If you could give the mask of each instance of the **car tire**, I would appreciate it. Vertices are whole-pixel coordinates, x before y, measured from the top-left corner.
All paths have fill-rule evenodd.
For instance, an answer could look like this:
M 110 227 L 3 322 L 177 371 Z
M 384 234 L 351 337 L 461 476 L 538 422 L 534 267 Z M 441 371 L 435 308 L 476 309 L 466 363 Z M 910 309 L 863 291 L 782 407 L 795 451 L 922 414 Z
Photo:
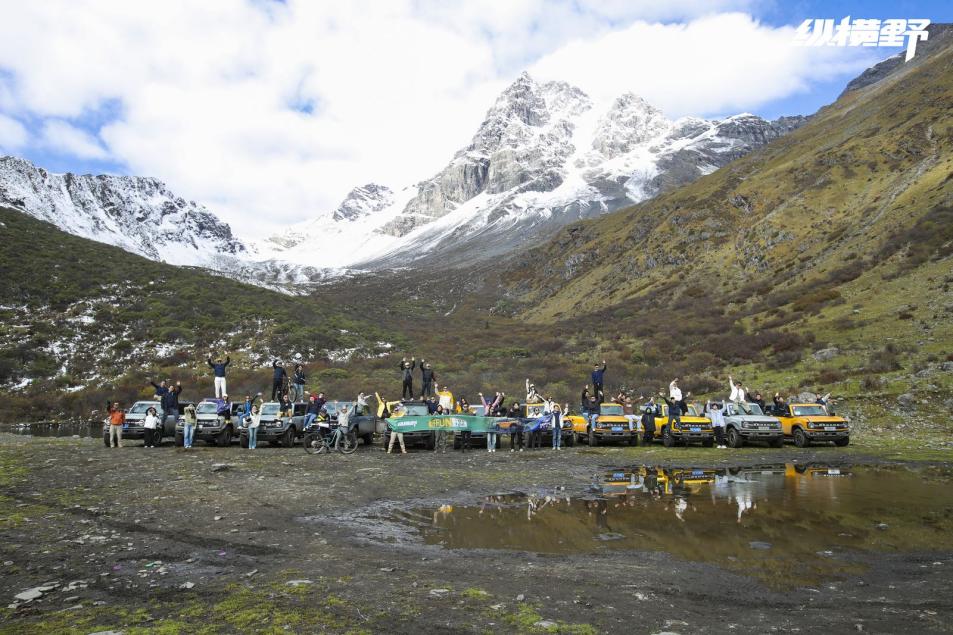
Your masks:
M 712 448 L 714 445 L 714 440 L 712 439 L 704 439 L 702 442 L 702 446 L 706 448 Z
M 232 431 L 231 427 L 226 427 L 217 437 L 215 442 L 217 446 L 224 447 L 230 447 L 232 440 Z
M 367 433 L 369 434 L 366 434 L 361 437 L 365 446 L 371 446 L 373 443 L 373 434 L 371 433 Z
M 110 447 L 110 442 L 109 433 L 107 432 L 103 434 L 103 438 L 104 444 L 106 447 Z
M 575 443 L 575 434 L 571 432 L 565 440 L 565 445 L 568 447 L 574 447 Z
M 744 444 L 744 440 L 743 438 L 735 427 L 729 427 L 727 434 L 728 445 L 732 448 L 741 448 Z
M 669 448 L 673 447 L 676 443 L 674 438 L 671 433 L 670 429 L 667 425 L 662 427 L 662 438 L 664 447 Z
M 249 446 L 249 439 L 247 435 L 242 435 L 240 438 L 240 447 L 247 449 Z
M 182 433 L 176 433 L 174 439 L 174 443 L 176 447 L 183 447 L 184 445 L 184 434 Z
M 590 427 L 586 430 L 588 430 L 588 437 L 587 442 L 590 447 L 595 447 L 598 445 L 598 441 L 594 433 L 594 430 Z
M 798 448 L 805 448 L 810 446 L 811 442 L 807 434 L 800 428 L 795 428 L 793 435 L 794 443 Z
M 429 433 L 425 441 L 425 449 L 431 451 L 435 449 L 436 445 L 436 440 L 435 433 Z
M 630 446 L 634 446 L 638 445 L 638 437 L 636 434 L 632 434 L 629 438 L 628 441 L 628 445 Z
M 835 440 L 834 442 L 836 447 L 844 447 L 848 446 L 850 441 L 849 437 L 843 437 L 845 438 L 840 438 Z
M 281 439 L 281 445 L 287 448 L 292 448 L 294 444 L 296 433 L 294 426 L 290 426 L 282 436 Z

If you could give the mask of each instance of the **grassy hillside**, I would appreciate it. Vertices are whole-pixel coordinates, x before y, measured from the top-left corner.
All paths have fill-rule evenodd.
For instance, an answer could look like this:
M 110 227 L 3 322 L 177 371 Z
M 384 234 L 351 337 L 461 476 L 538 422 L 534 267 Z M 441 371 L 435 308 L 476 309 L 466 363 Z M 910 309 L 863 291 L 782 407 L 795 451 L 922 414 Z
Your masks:
M 172 376 L 189 384 L 188 398 L 206 394 L 195 390 L 195 380 L 208 374 L 203 360 L 209 351 L 233 354 L 233 390 L 263 389 L 271 370 L 265 369 L 274 355 L 286 358 L 298 352 L 306 359 L 326 361 L 325 356 L 378 355 L 387 350 L 383 343 L 400 344 L 400 339 L 386 334 L 359 317 L 348 317 L 332 304 L 291 297 L 209 274 L 204 270 L 175 267 L 133 255 L 120 249 L 66 234 L 49 224 L 10 209 L 0 208 L 0 323 L 0 385 L 7 387 L 2 419 L 45 418 L 53 413 L 80 414 L 98 406 L 109 396 L 127 399 L 144 394 L 144 386 L 150 376 Z
M 879 83 L 847 93 L 800 129 L 686 187 L 612 215 L 568 227 L 551 242 L 522 256 L 501 275 L 517 314 L 532 322 L 578 326 L 611 324 L 611 337 L 621 341 L 651 369 L 659 365 L 696 374 L 702 370 L 721 380 L 730 367 L 752 384 L 782 390 L 826 386 L 850 396 L 868 395 L 882 417 L 900 426 L 902 411 L 893 398 L 910 391 L 924 404 L 915 408 L 914 423 L 939 426 L 949 421 L 953 343 L 953 52 L 948 32 L 945 44 L 903 66 Z M 841 350 L 822 363 L 808 354 L 832 346 Z

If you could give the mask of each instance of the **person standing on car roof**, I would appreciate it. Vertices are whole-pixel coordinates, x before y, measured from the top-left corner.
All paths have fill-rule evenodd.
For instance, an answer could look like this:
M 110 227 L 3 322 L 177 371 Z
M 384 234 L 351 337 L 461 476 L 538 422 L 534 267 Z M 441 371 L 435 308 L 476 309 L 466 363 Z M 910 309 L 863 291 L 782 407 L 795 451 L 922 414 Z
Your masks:
M 304 388 L 306 381 L 306 377 L 301 364 L 295 363 L 293 371 L 293 376 L 291 385 L 292 395 L 292 399 L 295 403 L 304 401 Z
M 422 398 L 425 396 L 434 396 L 434 383 L 436 376 L 431 364 L 422 359 L 420 365 L 422 376 Z
M 215 398 L 220 398 L 227 393 L 226 382 L 226 369 L 230 362 L 230 358 L 227 354 L 223 362 L 219 357 L 213 361 L 210 353 L 207 358 L 207 365 L 213 369 L 214 379 L 214 392 Z
M 729 381 L 730 393 L 729 400 L 740 406 L 746 402 L 746 392 L 741 382 L 734 382 L 733 377 L 729 374 Z
M 601 368 L 597 363 L 595 366 L 591 376 L 594 392 L 601 402 L 604 397 L 604 375 L 607 369 L 607 365 L 605 360 L 603 360 Z
M 160 409 L 162 408 L 162 404 L 165 398 L 169 391 L 166 380 L 162 380 L 158 385 L 150 379 L 149 383 L 153 386 L 155 390 L 154 395 L 154 400 L 160 402 Z
M 118 447 L 122 448 L 122 431 L 125 424 L 125 414 L 119 402 L 114 402 L 109 407 L 109 439 L 111 448 Z
M 271 401 L 277 401 L 282 392 L 282 388 L 287 375 L 286 370 L 278 359 L 273 361 L 273 384 Z
M 668 420 L 666 425 L 671 429 L 674 421 L 680 428 L 681 424 L 681 408 L 679 403 L 665 396 L 663 391 L 659 391 L 659 395 L 665 402 L 668 408 Z
M 194 404 L 189 403 L 184 410 L 183 443 L 183 447 L 186 449 L 190 449 L 193 443 L 195 428 L 197 424 L 197 418 L 196 409 Z
M 409 363 L 404 356 L 401 361 L 399 366 L 402 377 L 402 399 L 413 399 L 413 391 L 412 387 L 413 383 L 413 371 L 416 367 L 416 361 L 414 356 Z

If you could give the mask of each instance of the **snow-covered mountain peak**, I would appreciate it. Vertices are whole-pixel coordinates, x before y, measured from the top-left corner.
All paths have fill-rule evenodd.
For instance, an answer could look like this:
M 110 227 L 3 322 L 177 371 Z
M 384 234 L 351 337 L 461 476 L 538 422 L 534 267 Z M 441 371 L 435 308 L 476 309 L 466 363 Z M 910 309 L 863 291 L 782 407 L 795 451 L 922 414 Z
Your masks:
M 49 222 L 70 233 L 121 247 L 152 259 L 180 265 L 206 265 L 214 258 L 222 255 L 237 256 L 246 254 L 246 246 L 232 235 L 231 229 L 203 206 L 175 195 L 163 182 L 155 178 L 128 176 L 59 174 L 51 173 L 22 158 L 0 156 L 0 203 L 19 209 L 35 217 Z
M 672 129 L 672 124 L 661 111 L 633 93 L 626 93 L 615 100 L 597 125 L 592 141 L 592 147 L 608 159 L 630 152 L 637 146 L 667 134 Z
M 391 189 L 385 186 L 373 183 L 369 183 L 352 189 L 338 207 L 331 214 L 332 219 L 336 221 L 348 220 L 352 221 L 384 209 L 393 202 L 394 194 Z

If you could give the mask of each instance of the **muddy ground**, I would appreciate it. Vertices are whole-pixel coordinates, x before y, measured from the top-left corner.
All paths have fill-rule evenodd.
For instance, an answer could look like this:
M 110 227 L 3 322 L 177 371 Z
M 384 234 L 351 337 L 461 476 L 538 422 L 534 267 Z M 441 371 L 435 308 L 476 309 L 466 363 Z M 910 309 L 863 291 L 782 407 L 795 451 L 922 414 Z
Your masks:
M 603 470 L 631 465 L 741 465 L 812 461 L 830 465 L 897 463 L 876 447 L 713 450 L 674 448 L 574 448 L 560 452 L 439 454 L 417 451 L 401 457 L 362 447 L 353 455 L 309 456 L 303 450 L 263 447 L 256 451 L 213 447 L 144 449 L 138 441 L 119 449 L 106 449 L 98 438 L 37 438 L 0 434 L 0 606 L 0 633 L 92 633 L 102 631 L 181 633 L 318 632 L 563 632 L 590 633 L 941 632 L 953 629 L 953 544 L 932 553 L 840 553 L 849 572 L 808 587 L 768 585 L 758 578 L 648 550 L 594 555 L 557 556 L 505 551 L 452 551 L 423 544 L 411 533 L 390 535 L 365 517 L 391 510 L 469 504 L 496 492 L 549 490 L 562 486 L 570 495 L 583 494 Z M 949 461 L 931 461 L 949 470 Z

